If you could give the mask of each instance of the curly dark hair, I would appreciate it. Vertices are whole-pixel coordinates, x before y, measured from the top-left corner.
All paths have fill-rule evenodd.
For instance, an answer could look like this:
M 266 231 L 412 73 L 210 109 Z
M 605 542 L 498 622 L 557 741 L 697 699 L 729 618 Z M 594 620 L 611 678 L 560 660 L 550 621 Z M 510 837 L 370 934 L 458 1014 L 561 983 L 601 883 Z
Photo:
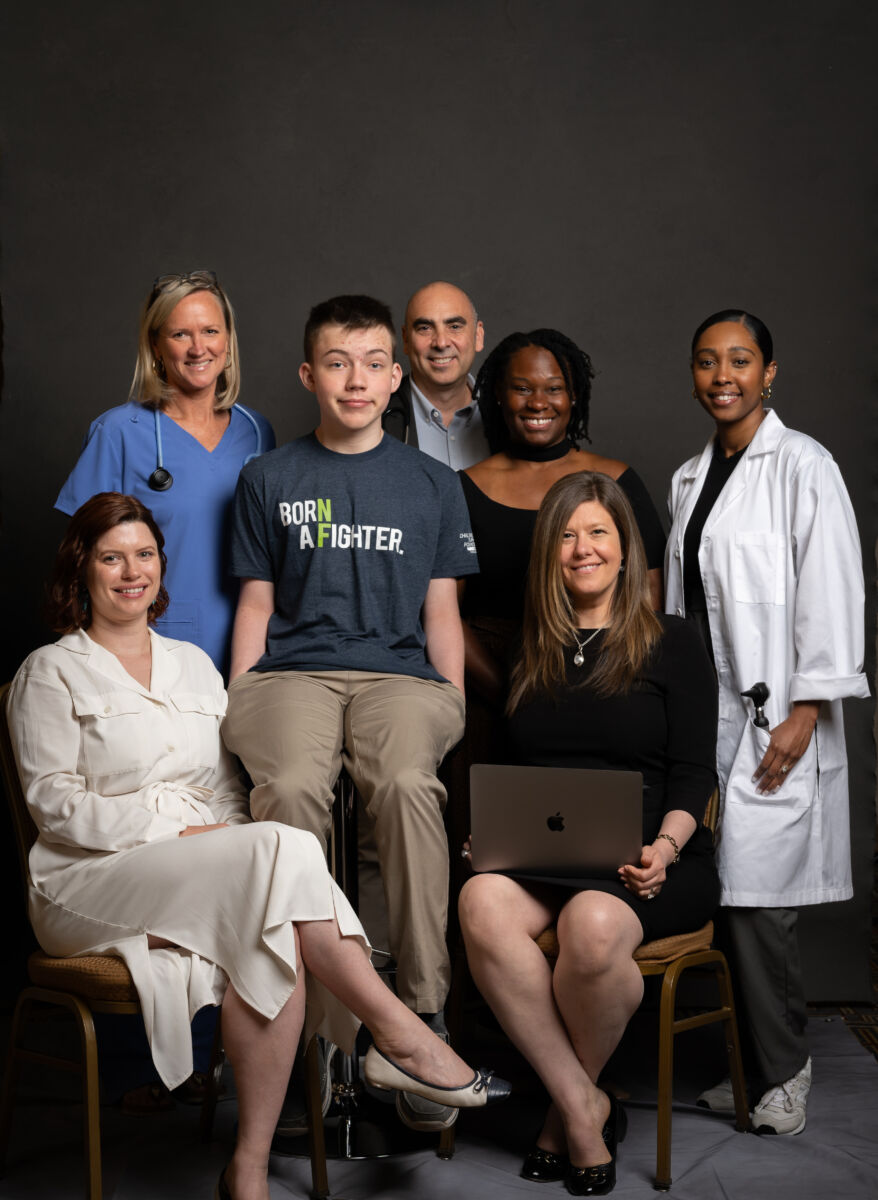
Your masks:
M 92 497 L 74 513 L 57 553 L 48 592 L 46 611 L 47 622 L 54 631 L 62 634 L 88 628 L 91 621 L 88 603 L 87 568 L 97 541 L 109 530 L 127 522 L 142 522 L 149 528 L 158 548 L 163 580 L 167 564 L 162 533 L 149 509 L 134 496 L 104 491 Z M 148 620 L 154 623 L 166 610 L 170 599 L 163 583 L 148 614 Z
M 475 383 L 473 395 L 478 404 L 491 453 L 496 453 L 505 448 L 509 440 L 508 430 L 503 418 L 499 401 L 505 383 L 509 359 L 517 350 L 530 346 L 542 347 L 555 357 L 562 371 L 571 401 L 571 417 L 567 432 L 568 438 L 578 445 L 583 439 L 588 441 L 588 419 L 591 384 L 594 373 L 590 357 L 569 338 L 555 329 L 538 329 L 527 333 L 515 332 L 507 336 L 495 347 L 482 364 Z

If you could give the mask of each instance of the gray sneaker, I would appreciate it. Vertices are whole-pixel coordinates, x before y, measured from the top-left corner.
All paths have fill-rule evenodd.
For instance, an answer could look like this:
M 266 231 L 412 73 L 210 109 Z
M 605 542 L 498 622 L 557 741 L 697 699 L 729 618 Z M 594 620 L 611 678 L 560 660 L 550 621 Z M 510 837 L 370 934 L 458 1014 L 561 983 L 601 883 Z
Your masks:
M 711 1088 L 705 1090 L 696 1098 L 696 1105 L 719 1113 L 734 1114 L 735 1110 L 734 1097 L 731 1080 L 727 1077 Z
M 811 1058 L 809 1057 L 803 1068 L 790 1079 L 766 1092 L 757 1105 L 752 1115 L 752 1126 L 757 1133 L 788 1135 L 798 1134 L 805 1128 L 807 1100 L 811 1085 Z
M 451 1126 L 458 1117 L 459 1109 L 442 1105 L 408 1092 L 398 1092 L 396 1096 L 396 1110 L 401 1121 L 409 1128 L 417 1131 L 428 1132 L 440 1131 Z M 449 1039 L 444 1019 L 444 1012 L 434 1013 L 418 1013 L 420 1017 L 431 1030 L 448 1043 Z
M 396 1109 L 400 1119 L 410 1129 L 425 1132 L 440 1131 L 453 1125 L 458 1116 L 459 1108 L 444 1106 L 411 1093 L 398 1092 L 396 1096 Z
M 296 1071 L 291 1078 L 274 1136 L 283 1139 L 298 1137 L 308 1133 L 308 1121 L 304 1078 Z M 332 1059 L 336 1051 L 336 1045 L 318 1038 L 318 1055 L 322 1108 L 322 1112 L 325 1117 L 332 1102 L 332 1082 L 330 1068 Z

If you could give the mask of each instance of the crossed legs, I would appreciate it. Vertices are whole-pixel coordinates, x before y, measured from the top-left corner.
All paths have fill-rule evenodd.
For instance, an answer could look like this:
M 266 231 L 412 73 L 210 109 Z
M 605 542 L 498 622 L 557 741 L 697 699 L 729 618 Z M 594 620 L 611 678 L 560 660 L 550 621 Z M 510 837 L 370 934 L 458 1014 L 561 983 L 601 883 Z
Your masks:
M 391 993 L 372 968 L 357 939 L 342 937 L 335 920 L 298 923 L 296 927 L 297 966 L 300 970 L 298 985 L 273 1021 L 262 1016 L 244 1002 L 231 985 L 227 990 L 222 1011 L 224 1045 L 235 1074 L 239 1113 L 238 1136 L 235 1151 L 225 1176 L 234 1200 L 268 1200 L 267 1169 L 270 1148 L 304 1018 L 305 1006 L 305 977 L 302 965 L 328 988 L 368 1026 L 379 1048 L 406 1070 L 441 1085 L 456 1086 L 472 1080 L 473 1070 Z
M 485 874 L 469 879 L 460 896 L 460 917 L 472 976 L 506 1032 L 540 1076 L 553 1102 L 537 1144 L 556 1153 L 567 1152 L 575 1166 L 597 1165 L 609 1159 L 601 1133 L 609 1112 L 608 1099 L 595 1083 L 642 997 L 642 978 L 632 956 L 642 939 L 642 927 L 631 909 L 618 898 L 598 891 L 576 893 L 562 905 L 549 887 L 531 890 L 504 876 Z M 560 953 L 554 972 L 533 939 L 556 919 Z

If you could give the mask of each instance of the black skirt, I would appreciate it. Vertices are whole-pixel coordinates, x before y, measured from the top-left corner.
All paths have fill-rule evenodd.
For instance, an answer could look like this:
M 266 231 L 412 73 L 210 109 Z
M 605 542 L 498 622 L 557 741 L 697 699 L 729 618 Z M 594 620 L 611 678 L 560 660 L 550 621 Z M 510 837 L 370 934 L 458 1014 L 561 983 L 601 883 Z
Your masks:
M 534 885 L 552 903 L 555 898 L 561 908 L 570 895 L 584 891 L 595 890 L 616 896 L 630 907 L 640 921 L 643 931 L 643 940 L 648 941 L 696 931 L 712 919 L 719 902 L 720 885 L 715 863 L 711 832 L 703 826 L 697 830 L 682 852 L 680 862 L 668 868 L 666 880 L 652 900 L 638 898 L 616 878 L 593 878 L 557 877 L 518 871 L 502 872 L 525 886 Z

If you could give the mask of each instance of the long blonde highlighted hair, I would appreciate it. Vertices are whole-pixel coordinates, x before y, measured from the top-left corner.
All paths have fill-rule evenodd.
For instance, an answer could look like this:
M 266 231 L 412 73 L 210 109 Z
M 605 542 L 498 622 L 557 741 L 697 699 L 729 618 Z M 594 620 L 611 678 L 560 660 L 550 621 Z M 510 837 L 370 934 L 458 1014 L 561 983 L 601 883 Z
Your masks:
M 236 402 L 240 388 L 240 364 L 234 312 L 226 294 L 212 271 L 198 270 L 183 274 L 164 275 L 156 279 L 140 313 L 137 360 L 128 399 L 153 408 L 163 408 L 172 395 L 155 354 L 155 337 L 181 300 L 194 292 L 205 291 L 217 298 L 223 314 L 228 340 L 228 362 L 217 380 L 215 410 L 229 410 Z
M 583 682 L 604 695 L 627 692 L 631 688 L 661 637 L 662 627 L 651 607 L 645 551 L 630 503 L 621 487 L 607 475 L 595 472 L 577 472 L 563 477 L 550 488 L 540 507 L 533 536 L 525 602 L 522 649 L 512 672 L 507 714 L 514 712 L 525 700 L 538 693 L 552 692 L 565 678 L 564 652 L 576 645 L 576 615 L 563 582 L 560 561 L 561 540 L 573 513 L 582 503 L 597 502 L 608 512 L 620 536 L 623 564 L 612 598 L 610 616 L 597 662 Z

